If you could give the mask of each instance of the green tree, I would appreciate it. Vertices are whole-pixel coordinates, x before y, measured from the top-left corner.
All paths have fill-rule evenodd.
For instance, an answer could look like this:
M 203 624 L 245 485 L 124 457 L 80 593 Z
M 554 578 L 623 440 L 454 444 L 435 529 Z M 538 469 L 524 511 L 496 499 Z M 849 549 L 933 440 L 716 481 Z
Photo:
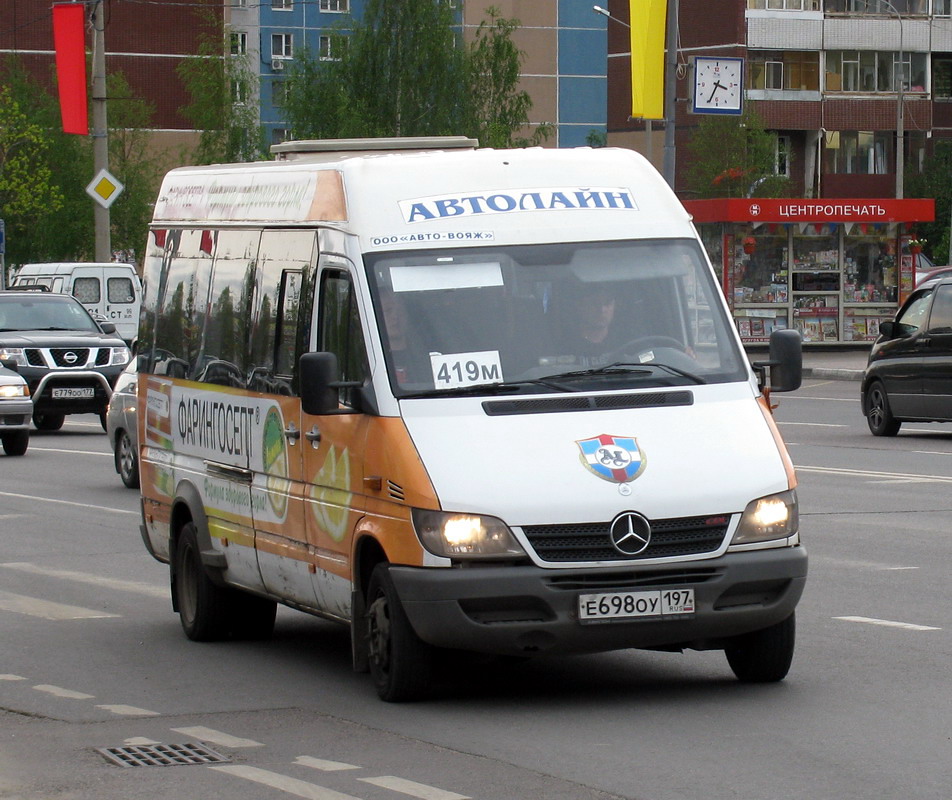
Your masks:
M 762 197 L 790 197 L 794 187 L 786 177 L 774 174 L 774 137 L 765 130 L 762 119 L 748 105 L 741 116 L 705 115 L 696 129 L 688 146 L 691 160 L 687 171 L 691 189 L 701 198 L 722 197 L 743 197 L 753 194 Z
M 247 55 L 231 54 L 231 31 L 206 13 L 203 18 L 206 32 L 199 37 L 198 54 L 185 59 L 178 65 L 177 72 L 191 100 L 180 111 L 200 132 L 199 146 L 191 157 L 195 163 L 203 164 L 251 161 L 265 156 L 262 134 L 258 119 L 257 80 Z
M 548 127 L 539 128 L 529 140 L 518 136 L 528 125 L 531 102 L 528 92 L 517 90 L 522 56 L 511 40 L 519 22 L 500 17 L 498 9 L 489 8 L 489 20 L 481 23 L 469 45 L 463 42 L 452 5 L 432 0 L 368 0 L 361 21 L 353 21 L 350 36 L 342 26 L 329 32 L 332 59 L 317 59 L 307 50 L 298 53 L 287 72 L 285 112 L 296 138 L 318 138 L 445 135 L 460 134 L 479 139 L 481 144 L 498 147 L 537 143 L 548 134 Z
M 950 215 L 952 215 L 952 184 L 949 179 L 952 174 L 952 141 L 936 141 L 933 155 L 924 163 L 922 173 L 910 176 L 907 185 L 907 197 L 935 198 L 935 221 L 931 223 L 917 223 L 917 237 L 928 240 L 924 250 L 936 264 L 950 263 Z

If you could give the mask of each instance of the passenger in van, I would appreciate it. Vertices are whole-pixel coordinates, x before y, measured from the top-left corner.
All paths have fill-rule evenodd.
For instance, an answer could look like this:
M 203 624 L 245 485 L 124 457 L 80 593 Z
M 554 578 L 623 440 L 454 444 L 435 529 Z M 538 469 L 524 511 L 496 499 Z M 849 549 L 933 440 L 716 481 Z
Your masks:
M 427 383 L 432 386 L 432 375 L 427 361 L 419 350 L 411 345 L 411 335 L 409 319 L 405 298 L 390 289 L 383 289 L 380 296 L 381 305 L 394 375 L 399 385 Z

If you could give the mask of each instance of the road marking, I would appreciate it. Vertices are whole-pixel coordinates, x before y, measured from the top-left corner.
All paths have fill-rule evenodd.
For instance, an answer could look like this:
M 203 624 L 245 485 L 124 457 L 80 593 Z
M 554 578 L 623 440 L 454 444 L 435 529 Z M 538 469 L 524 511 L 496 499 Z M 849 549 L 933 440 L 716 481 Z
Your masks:
M 59 453 L 77 454 L 109 457 L 110 458 L 114 458 L 114 454 L 100 451 L 88 451 L 59 448 L 47 448 L 30 446 L 30 452 L 37 451 Z
M 796 465 L 796 470 L 811 473 L 864 477 L 869 479 L 890 480 L 913 482 L 923 482 L 952 483 L 952 476 L 884 472 L 878 471 L 800 465 Z
M 15 570 L 21 572 L 75 581 L 101 587 L 145 595 L 150 597 L 165 598 L 169 596 L 169 589 L 165 586 L 160 587 L 136 582 L 108 578 L 101 576 L 73 571 L 48 568 L 26 562 L 12 562 L 0 564 L 2 568 Z
M 309 756 L 299 756 L 294 763 L 300 765 L 319 770 L 328 772 L 333 771 L 360 769 L 362 767 L 341 762 L 324 760 Z
M 892 565 L 879 562 L 873 562 L 854 559 L 846 559 L 824 556 L 812 556 L 814 559 L 827 564 L 832 564 L 850 568 L 867 569 L 881 571 L 892 571 L 917 570 L 921 567 L 915 566 Z
M 33 689 L 59 697 L 69 699 L 94 699 L 96 696 L 51 685 L 35 685 Z
M 45 497 L 2 491 L 0 491 L 0 496 L 10 497 L 29 500 L 33 501 L 72 506 L 87 509 L 107 512 L 119 514 L 128 514 L 139 516 L 141 511 L 137 510 L 133 511 L 109 507 L 97 506 L 84 503 L 54 499 Z
M 274 788 L 307 800 L 359 800 L 358 798 L 307 782 L 277 773 L 254 767 L 242 765 L 232 766 L 210 766 L 208 769 L 226 773 L 260 784 Z
M 840 428 L 846 428 L 851 426 L 840 424 L 821 423 L 807 422 L 779 422 L 777 423 L 780 427 L 789 426 L 808 426 L 817 427 Z
M 262 743 L 252 740 L 233 736 L 229 734 L 205 727 L 197 726 L 196 727 L 178 728 L 172 728 L 173 731 L 188 736 L 194 737 L 202 741 L 232 748 L 255 747 L 263 746 Z
M 837 620 L 897 628 L 915 631 L 930 631 L 941 630 L 941 628 L 910 623 L 857 616 L 842 616 L 833 618 Z
M 0 610 L 4 610 L 50 620 L 94 619 L 119 618 L 116 614 L 88 609 L 78 606 L 67 605 L 11 593 L 0 591 Z
M 131 737 L 123 741 L 126 746 L 148 746 L 160 744 L 160 741 L 152 740 L 146 737 Z
M 780 398 L 772 397 L 771 400 L 810 400 L 821 401 L 825 403 L 834 402 L 860 403 L 859 398 L 829 398 L 825 397 L 809 396 L 797 394 L 795 395 L 791 394 Z M 828 381 L 823 384 L 815 384 L 809 388 L 815 388 L 819 385 L 826 385 L 832 383 Z
M 423 800 L 471 800 L 466 796 L 447 791 L 423 784 L 393 776 L 382 776 L 374 778 L 359 778 L 358 780 Z
M 916 451 L 909 451 L 914 454 L 936 455 L 943 456 L 948 456 L 952 455 L 952 452 L 944 451 L 930 451 L 914 450 Z
M 19 681 L 26 680 L 25 678 L 17 675 L 11 674 L 0 674 L 0 681 Z
M 96 707 L 117 715 L 124 716 L 159 716 L 159 712 L 144 709 L 132 706 L 118 704 L 120 705 L 97 705 Z

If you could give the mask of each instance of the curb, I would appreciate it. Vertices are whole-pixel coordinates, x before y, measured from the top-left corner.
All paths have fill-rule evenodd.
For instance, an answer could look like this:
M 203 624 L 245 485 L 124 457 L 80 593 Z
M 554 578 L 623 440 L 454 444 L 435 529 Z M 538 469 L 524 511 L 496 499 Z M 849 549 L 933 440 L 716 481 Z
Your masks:
M 811 367 L 803 367 L 802 373 L 804 377 L 823 378 L 837 380 L 842 380 L 861 381 L 863 376 L 864 370 L 837 368 Z

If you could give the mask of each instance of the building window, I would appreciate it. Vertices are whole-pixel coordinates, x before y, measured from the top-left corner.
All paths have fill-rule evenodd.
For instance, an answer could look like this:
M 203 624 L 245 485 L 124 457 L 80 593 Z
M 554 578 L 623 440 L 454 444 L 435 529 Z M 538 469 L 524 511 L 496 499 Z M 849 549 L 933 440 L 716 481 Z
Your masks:
M 281 80 L 275 80 L 271 82 L 272 103 L 277 107 L 282 108 L 286 105 L 287 95 L 287 85 L 285 81 Z
M 933 65 L 933 87 L 935 99 L 952 100 L 952 60 L 946 59 L 936 59 Z
M 897 92 L 896 76 L 900 71 L 899 56 L 898 52 L 852 51 L 827 51 L 826 57 L 825 89 L 829 92 Z M 903 52 L 902 70 L 904 89 L 919 92 L 925 91 L 925 81 L 927 54 Z
M 279 59 L 289 59 L 293 57 L 293 34 L 272 34 L 271 40 L 272 44 L 272 58 Z
M 791 136 L 777 135 L 775 143 L 775 161 L 774 168 L 775 174 L 790 178 L 790 162 L 792 154 Z
M 247 34 L 243 32 L 232 32 L 230 35 L 230 51 L 232 55 L 244 55 L 247 51 Z
M 819 91 L 819 53 L 803 51 L 748 51 L 747 89 L 777 89 Z
M 349 0 L 320 0 L 320 11 L 325 12 L 344 13 L 349 12 Z
M 748 0 L 747 7 L 751 9 L 787 10 L 796 11 L 817 11 L 820 7 L 820 0 Z
M 271 145 L 278 144 L 288 141 L 292 138 L 291 130 L 286 128 L 273 128 L 271 132 Z
M 232 81 L 231 90 L 232 102 L 237 105 L 243 105 L 246 103 L 248 95 L 248 87 L 245 81 L 238 79 Z
M 952 15 L 952 2 L 949 0 L 933 0 L 933 15 L 946 17 Z
M 828 135 L 826 144 L 827 172 L 842 174 L 887 174 L 890 168 L 888 156 L 892 153 L 894 132 L 886 131 L 838 131 Z
M 293 0 L 271 0 L 271 9 L 274 11 L 293 11 Z
M 838 13 L 868 15 L 883 15 L 895 17 L 897 13 L 903 16 L 927 16 L 929 12 L 929 0 L 891 0 L 888 4 L 883 0 L 826 0 L 825 10 L 830 13 Z M 947 2 L 947 0 L 933 0 L 933 6 L 937 3 Z

